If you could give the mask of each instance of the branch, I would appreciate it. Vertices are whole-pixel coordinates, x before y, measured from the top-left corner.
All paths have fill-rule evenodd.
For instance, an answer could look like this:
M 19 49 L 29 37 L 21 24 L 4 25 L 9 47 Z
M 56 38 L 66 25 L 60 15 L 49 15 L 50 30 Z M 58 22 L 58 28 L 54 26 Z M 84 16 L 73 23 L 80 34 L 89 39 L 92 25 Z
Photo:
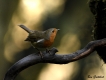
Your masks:
M 54 53 L 58 52 L 59 51 L 55 48 L 52 48 L 50 51 L 51 54 L 47 53 L 45 52 L 47 51 L 41 52 L 43 53 L 43 57 L 42 59 L 40 55 L 39 57 L 39 53 L 34 53 L 27 56 L 17 62 L 12 66 L 11 67 L 7 72 L 4 78 L 4 80 L 14 80 L 15 78 L 19 73 L 20 72 L 25 69 L 33 65 L 40 63 L 47 63 L 62 64 L 66 64 L 70 62 L 76 61 L 83 58 L 87 56 L 93 52 L 99 47 L 101 47 L 105 45 L 106 45 L 106 38 L 104 38 L 104 39 L 92 41 L 87 44 L 84 48 L 73 53 L 72 53 L 65 55 L 59 55 Z

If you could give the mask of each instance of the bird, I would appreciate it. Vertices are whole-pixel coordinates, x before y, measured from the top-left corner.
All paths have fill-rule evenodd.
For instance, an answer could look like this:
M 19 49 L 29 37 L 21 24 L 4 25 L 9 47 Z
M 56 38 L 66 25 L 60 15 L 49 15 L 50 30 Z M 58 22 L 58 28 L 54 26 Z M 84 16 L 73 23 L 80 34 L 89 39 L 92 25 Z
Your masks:
M 57 34 L 58 30 L 61 30 L 56 28 L 51 28 L 44 31 L 31 30 L 24 25 L 20 24 L 21 25 L 17 25 L 20 27 L 25 30 L 25 31 L 29 33 L 28 37 L 24 40 L 27 41 L 29 41 L 33 47 L 34 48 L 36 48 L 39 52 L 41 56 L 41 58 L 43 58 L 43 54 L 42 53 L 39 49 L 40 48 L 45 48 L 48 53 L 50 54 L 50 52 L 48 48 L 52 45 Z

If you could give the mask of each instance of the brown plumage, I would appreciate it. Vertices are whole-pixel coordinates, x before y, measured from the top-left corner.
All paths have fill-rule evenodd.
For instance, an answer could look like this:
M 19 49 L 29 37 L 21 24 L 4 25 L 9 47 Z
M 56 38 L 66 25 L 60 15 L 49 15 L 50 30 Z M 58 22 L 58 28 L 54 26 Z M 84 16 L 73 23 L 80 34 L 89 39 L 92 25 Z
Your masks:
M 32 46 L 38 50 L 40 50 L 37 48 L 46 48 L 50 47 L 53 43 L 56 36 L 57 32 L 59 29 L 53 28 L 48 29 L 44 31 L 34 31 L 29 29 L 25 26 L 23 25 L 19 25 L 19 26 L 29 33 L 28 37 L 24 40 L 27 41 L 31 42 Z M 42 56 L 41 52 L 40 53 Z M 50 53 L 50 52 L 49 51 L 49 53 Z

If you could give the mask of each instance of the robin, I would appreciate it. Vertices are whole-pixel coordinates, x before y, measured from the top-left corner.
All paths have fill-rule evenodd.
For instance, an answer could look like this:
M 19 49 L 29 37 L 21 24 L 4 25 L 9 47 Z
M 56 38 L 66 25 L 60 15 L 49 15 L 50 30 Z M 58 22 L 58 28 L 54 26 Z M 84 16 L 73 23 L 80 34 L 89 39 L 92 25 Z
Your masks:
M 43 59 L 43 56 L 41 52 L 38 48 L 46 48 L 46 50 L 50 55 L 50 52 L 48 48 L 52 45 L 56 36 L 57 32 L 59 29 L 53 28 L 48 29 L 44 31 L 36 31 L 28 29 L 26 26 L 22 25 L 17 25 L 19 26 L 27 32 L 29 33 L 28 37 L 24 40 L 27 41 L 31 42 L 32 46 L 37 49 L 40 53 L 40 54 Z

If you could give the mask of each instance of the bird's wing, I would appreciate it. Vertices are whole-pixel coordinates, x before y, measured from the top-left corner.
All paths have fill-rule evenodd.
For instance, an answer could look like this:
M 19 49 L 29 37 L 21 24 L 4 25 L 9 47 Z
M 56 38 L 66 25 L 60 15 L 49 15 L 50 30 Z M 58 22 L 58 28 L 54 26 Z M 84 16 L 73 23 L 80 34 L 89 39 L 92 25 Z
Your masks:
M 25 39 L 25 41 L 29 41 L 39 43 L 44 41 L 44 39 L 40 38 L 29 38 L 29 37 Z
M 44 39 L 40 39 L 36 42 L 39 43 L 45 42 L 44 41 Z

